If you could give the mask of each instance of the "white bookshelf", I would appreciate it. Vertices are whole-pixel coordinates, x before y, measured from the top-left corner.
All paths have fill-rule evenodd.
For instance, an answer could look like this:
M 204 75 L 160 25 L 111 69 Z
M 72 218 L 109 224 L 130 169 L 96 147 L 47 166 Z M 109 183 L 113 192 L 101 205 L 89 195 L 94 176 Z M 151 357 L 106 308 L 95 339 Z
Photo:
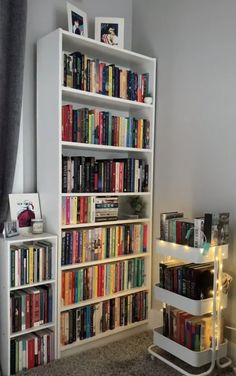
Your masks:
M 38 41 L 37 50 L 37 189 L 40 194 L 42 211 L 47 219 L 47 229 L 58 235 L 58 336 L 60 339 L 60 313 L 74 308 L 104 301 L 115 297 L 128 295 L 140 291 L 149 291 L 148 312 L 150 308 L 151 274 L 152 234 L 153 180 L 154 136 L 156 65 L 156 59 L 141 55 L 131 51 L 115 48 L 91 39 L 75 35 L 61 29 L 58 29 Z M 149 192 L 89 193 L 62 193 L 61 158 L 62 154 L 88 156 L 105 159 L 114 158 L 126 158 L 131 157 L 145 159 L 149 165 Z M 150 149 L 88 144 L 82 143 L 61 141 L 61 108 L 62 104 L 71 104 L 78 107 L 96 108 L 102 111 L 106 110 L 117 116 L 133 116 L 137 118 L 147 118 L 150 122 Z M 97 58 L 102 61 L 142 73 L 150 73 L 150 92 L 153 98 L 153 104 L 149 104 L 107 96 L 63 86 L 62 82 L 63 70 L 63 51 L 70 53 L 77 51 L 84 53 L 93 58 Z M 91 228 L 132 223 L 148 223 L 148 248 L 146 254 L 124 255 L 120 257 L 71 265 L 61 266 L 61 230 Z M 61 306 L 61 276 L 63 271 L 104 264 L 124 260 L 130 260 L 136 258 L 144 258 L 145 266 L 145 285 L 141 288 L 131 289 L 100 298 L 92 299 L 68 306 Z M 122 214 L 126 214 L 125 203 L 129 196 L 142 196 L 146 206 L 145 218 L 137 219 L 125 219 L 121 217 L 116 221 L 107 221 L 95 223 L 86 223 L 74 225 L 61 225 L 61 203 L 62 197 L 83 197 L 118 196 L 123 209 Z M 143 321 L 105 332 L 93 337 L 64 346 L 58 341 L 59 356 L 69 349 L 104 338 L 114 333 L 118 333 L 147 324 L 148 320 Z
M 10 345 L 10 341 L 19 337 L 45 329 L 51 329 L 54 333 L 54 357 L 57 358 L 57 266 L 57 237 L 47 233 L 36 235 L 30 234 L 20 235 L 10 238 L 0 237 L 0 251 L 1 255 L 0 272 L 0 292 L 1 306 L 0 329 L 0 341 L 1 349 L 0 353 L 2 374 L 4 376 L 10 375 L 10 364 L 11 358 Z M 15 287 L 11 287 L 11 280 L 10 282 L 11 274 L 11 246 L 26 244 L 30 243 L 45 240 L 52 244 L 52 279 Z M 12 333 L 11 332 L 10 324 L 11 320 L 10 305 L 10 293 L 25 289 L 25 291 L 30 288 L 45 285 L 47 285 L 51 283 L 52 289 L 52 322 L 47 323 L 24 330 Z
M 153 344 L 147 349 L 153 358 L 157 358 L 161 360 L 184 375 L 189 376 L 193 374 L 187 369 L 177 364 L 164 355 L 155 350 L 159 348 L 171 354 L 180 359 L 189 365 L 196 368 L 209 364 L 209 368 L 202 372 L 202 370 L 196 375 L 201 376 L 210 374 L 213 370 L 216 362 L 219 367 L 224 368 L 231 364 L 231 360 L 227 356 L 227 340 L 225 340 L 219 345 L 220 332 L 222 315 L 222 310 L 227 307 L 227 296 L 223 293 L 221 288 L 222 278 L 223 260 L 228 257 L 228 245 L 211 247 L 206 253 L 203 248 L 196 248 L 177 244 L 161 240 L 157 240 L 156 245 L 156 252 L 163 257 L 169 256 L 174 259 L 182 260 L 186 262 L 202 264 L 210 262 L 214 262 L 213 294 L 212 298 L 200 300 L 194 300 L 165 289 L 156 284 L 154 288 L 155 298 L 165 304 L 168 304 L 195 316 L 200 316 L 206 314 L 212 314 L 213 325 L 212 326 L 212 348 L 202 351 L 194 351 L 182 345 L 163 335 L 163 327 L 153 329 Z M 221 358 L 226 358 L 224 363 L 220 362 Z

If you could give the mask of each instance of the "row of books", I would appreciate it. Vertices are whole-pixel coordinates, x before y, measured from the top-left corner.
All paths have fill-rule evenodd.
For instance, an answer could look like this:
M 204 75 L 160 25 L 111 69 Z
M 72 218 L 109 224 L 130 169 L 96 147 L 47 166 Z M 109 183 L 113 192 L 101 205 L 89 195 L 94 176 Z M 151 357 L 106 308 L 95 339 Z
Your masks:
M 139 74 L 128 69 L 117 66 L 113 64 L 107 64 L 97 59 L 90 58 L 85 54 L 78 51 L 71 54 L 64 53 L 64 86 L 71 87 L 77 89 L 125 99 L 128 99 L 134 101 L 144 102 L 144 98 L 149 95 L 149 73 Z
M 30 244 L 28 243 L 16 245 L 11 245 L 10 251 L 11 263 L 11 287 L 13 287 L 40 282 L 48 280 L 52 278 L 52 243 L 45 241 L 39 241 Z
M 169 212 L 165 213 L 161 213 L 160 220 L 160 238 L 167 241 L 190 246 L 193 247 L 202 247 L 205 241 L 210 245 L 213 246 L 228 244 L 229 240 L 229 213 L 206 213 L 203 217 L 199 217 L 192 219 L 184 218 L 184 213 L 178 212 Z
M 100 111 L 97 109 L 87 109 L 89 108 L 73 109 L 72 105 L 68 104 L 62 106 L 62 140 L 64 141 L 113 146 L 137 148 L 143 148 L 147 149 L 150 148 L 150 124 L 149 120 L 143 119 L 137 119 L 133 117 L 127 117 L 115 116 L 107 111 Z
M 12 339 L 10 343 L 10 374 L 15 375 L 16 373 L 42 365 L 44 365 L 54 360 L 54 332 L 48 329 L 40 331 L 30 334 L 24 336 L 16 339 Z
M 147 319 L 148 296 L 146 291 L 105 301 L 95 305 L 89 305 L 85 307 L 76 309 L 61 313 L 61 319 L 60 323 L 61 335 L 60 339 L 61 345 L 65 345 L 92 337 L 109 330 L 113 330 L 119 327 L 124 326 Z
M 105 221 L 113 221 L 118 219 L 118 212 L 119 208 L 118 201 L 118 197 L 88 197 L 84 196 L 80 197 L 72 196 L 62 197 L 62 225 L 74 225 L 82 223 L 91 223 Z
M 147 252 L 148 230 L 147 224 L 127 224 L 123 225 L 117 225 L 106 227 L 87 229 L 66 231 L 62 231 L 62 240 L 61 263 L 63 265 L 81 263 L 89 261 L 102 260 L 108 258 L 132 254 L 137 254 Z
M 64 306 L 77 303 L 89 299 L 110 295 L 117 292 L 134 288 L 142 287 L 144 283 L 144 259 L 139 258 L 137 259 L 127 260 L 115 263 L 105 264 L 93 266 L 72 271 L 66 271 L 62 272 L 61 297 L 61 305 Z
M 62 193 L 80 192 L 84 193 L 95 192 L 144 192 L 148 191 L 148 164 L 143 160 L 131 158 L 119 159 L 95 160 L 95 157 L 62 156 Z
M 190 314 L 180 310 L 174 307 L 167 305 L 163 310 L 163 334 L 171 339 L 184 346 L 194 351 L 203 351 L 208 349 L 212 347 L 212 315 L 208 314 L 203 316 L 193 316 Z M 220 344 L 222 341 L 222 335 L 220 335 Z
M 213 292 L 213 288 L 214 268 L 213 263 L 201 264 L 184 264 L 183 262 L 175 260 L 170 260 L 165 262 L 160 263 L 160 287 L 171 291 L 175 293 L 180 294 L 189 298 L 197 300 L 211 298 Z
M 32 327 L 37 327 L 41 325 L 52 321 L 52 289 L 51 285 L 46 285 L 35 288 L 31 288 L 26 290 L 21 290 L 10 294 L 10 329 L 11 333 L 22 331 L 28 329 Z

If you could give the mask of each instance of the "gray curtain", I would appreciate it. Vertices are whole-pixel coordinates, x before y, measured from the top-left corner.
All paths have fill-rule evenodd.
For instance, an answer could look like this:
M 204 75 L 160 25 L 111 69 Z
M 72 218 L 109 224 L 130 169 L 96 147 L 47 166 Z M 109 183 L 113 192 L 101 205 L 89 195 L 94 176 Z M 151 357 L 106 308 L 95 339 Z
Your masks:
M 2 232 L 3 222 L 7 219 L 8 209 L 8 194 L 11 193 L 13 184 L 16 161 L 19 133 L 21 113 L 23 80 L 25 42 L 27 11 L 27 0 L 0 0 L 0 232 Z

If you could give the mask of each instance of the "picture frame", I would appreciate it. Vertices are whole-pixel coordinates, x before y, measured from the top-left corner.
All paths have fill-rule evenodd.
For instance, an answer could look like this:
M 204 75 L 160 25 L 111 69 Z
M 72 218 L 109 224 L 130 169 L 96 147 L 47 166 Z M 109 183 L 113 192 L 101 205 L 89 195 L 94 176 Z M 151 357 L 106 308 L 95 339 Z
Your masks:
M 4 222 L 5 237 L 8 238 L 13 237 L 19 235 L 18 226 L 18 222 L 19 221 L 16 220 L 12 221 Z
M 86 37 L 88 37 L 88 29 L 87 18 L 87 14 L 72 4 L 68 2 L 67 3 L 67 8 L 68 26 L 68 30 L 72 33 Z
M 14 221 L 18 220 L 18 227 L 19 233 L 31 232 L 31 219 L 41 218 L 41 213 L 38 193 L 25 193 L 23 194 L 9 194 L 9 200 L 11 220 Z
M 113 47 L 124 48 L 124 18 L 104 17 L 95 17 L 95 40 L 99 41 L 106 44 L 113 46 Z

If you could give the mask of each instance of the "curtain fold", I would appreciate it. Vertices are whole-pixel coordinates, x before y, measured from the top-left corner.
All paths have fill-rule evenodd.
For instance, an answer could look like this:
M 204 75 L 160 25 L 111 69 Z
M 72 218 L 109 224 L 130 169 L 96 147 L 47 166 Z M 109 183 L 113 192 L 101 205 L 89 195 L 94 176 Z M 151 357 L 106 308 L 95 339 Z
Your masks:
M 27 0 L 0 0 L 0 93 L 0 232 L 2 232 L 4 220 L 6 222 L 8 211 L 8 194 L 12 191 L 15 169 L 17 153 L 19 134 L 21 113 L 23 84 L 24 60 L 25 46 L 27 11 Z

